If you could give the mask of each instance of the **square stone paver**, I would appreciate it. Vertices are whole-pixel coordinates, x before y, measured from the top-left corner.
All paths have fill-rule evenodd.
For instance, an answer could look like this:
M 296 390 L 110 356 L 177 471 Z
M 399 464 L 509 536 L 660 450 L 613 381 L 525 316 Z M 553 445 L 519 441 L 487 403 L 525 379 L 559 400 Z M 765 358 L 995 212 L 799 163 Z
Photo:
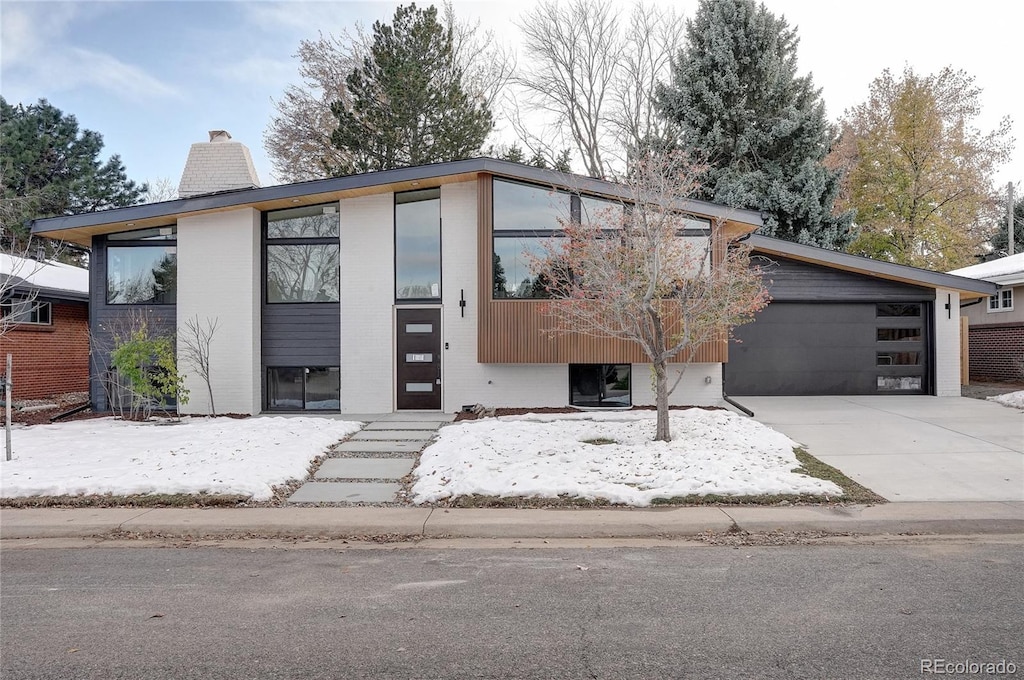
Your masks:
M 439 427 L 448 423 L 448 421 L 439 421 L 383 421 L 371 422 L 365 426 L 364 431 L 383 430 L 435 430 Z
M 357 432 L 349 440 L 414 440 L 425 442 L 435 435 L 435 431 L 431 430 L 408 430 L 370 431 L 365 430 Z
M 341 502 L 356 503 L 377 503 L 394 501 L 397 493 L 402 487 L 397 483 L 362 483 L 340 482 L 307 482 L 289 497 L 288 503 L 337 503 Z
M 329 458 L 324 461 L 313 477 L 320 479 L 326 478 L 349 479 L 387 479 L 398 480 L 411 472 L 415 459 L 407 458 Z
M 424 445 L 426 441 L 380 441 L 368 440 L 356 441 L 350 440 L 337 445 L 333 450 L 344 452 L 418 452 Z

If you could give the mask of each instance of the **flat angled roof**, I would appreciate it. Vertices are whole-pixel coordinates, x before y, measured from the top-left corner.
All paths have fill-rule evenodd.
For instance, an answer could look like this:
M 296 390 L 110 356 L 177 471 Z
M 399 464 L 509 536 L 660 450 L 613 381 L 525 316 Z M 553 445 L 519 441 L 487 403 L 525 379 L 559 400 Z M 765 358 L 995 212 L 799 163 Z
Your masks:
M 754 234 L 745 240 L 754 250 L 849 271 L 917 285 L 954 290 L 971 297 L 995 295 L 999 286 L 988 282 L 874 259 Z
M 156 203 L 138 205 L 80 214 L 39 219 L 32 222 L 32 232 L 37 235 L 59 237 L 61 232 L 111 224 L 173 217 L 179 214 L 218 210 L 264 202 L 298 198 L 414 181 L 421 181 L 477 173 L 486 173 L 584 192 L 625 199 L 629 197 L 625 187 L 612 182 L 489 158 L 470 159 L 265 187 L 220 192 Z M 763 224 L 760 212 L 733 208 L 705 201 L 686 200 L 676 204 L 676 208 L 715 219 L 721 219 L 759 227 Z

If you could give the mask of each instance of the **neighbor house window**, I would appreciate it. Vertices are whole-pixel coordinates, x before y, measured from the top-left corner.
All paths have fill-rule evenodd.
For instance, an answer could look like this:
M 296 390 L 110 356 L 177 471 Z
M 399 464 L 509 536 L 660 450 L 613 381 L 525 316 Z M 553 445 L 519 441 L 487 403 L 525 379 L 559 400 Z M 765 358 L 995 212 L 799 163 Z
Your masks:
M 435 300 L 441 298 L 441 235 L 440 188 L 395 193 L 395 300 Z
M 52 321 L 52 310 L 50 302 L 44 302 L 33 299 L 21 298 L 13 298 L 0 305 L 0 310 L 6 324 L 50 325 Z
M 176 229 L 173 225 L 107 235 L 106 255 L 106 302 L 111 305 L 132 304 L 158 305 L 163 304 L 175 304 L 177 272 L 176 251 Z
M 1011 311 L 1013 308 L 1013 289 L 1004 289 L 989 298 L 988 309 L 989 312 L 994 312 Z
M 340 367 L 268 367 L 267 372 L 267 403 L 269 410 L 340 410 Z
M 631 407 L 631 364 L 570 364 L 569 369 L 570 395 L 570 404 L 579 407 Z
M 266 268 L 266 302 L 273 303 L 339 302 L 340 297 L 339 252 L 340 220 L 337 203 L 274 211 L 266 213 L 266 237 L 265 246 Z

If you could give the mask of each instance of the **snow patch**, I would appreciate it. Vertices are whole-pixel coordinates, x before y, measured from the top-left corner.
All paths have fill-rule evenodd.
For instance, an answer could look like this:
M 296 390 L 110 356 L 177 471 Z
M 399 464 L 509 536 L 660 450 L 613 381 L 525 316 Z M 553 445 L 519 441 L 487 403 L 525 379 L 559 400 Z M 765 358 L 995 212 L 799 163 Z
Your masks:
M 565 414 L 533 414 L 463 422 L 441 428 L 437 442 L 426 449 L 414 474 L 413 501 L 422 504 L 465 495 L 516 496 L 532 498 L 553 498 L 563 495 L 645 507 L 655 499 L 694 494 L 701 495 L 809 494 L 838 496 L 843 493 L 836 484 L 791 471 L 800 466 L 792 450 L 799 444 L 760 423 L 728 411 L 692 409 L 671 412 L 672 442 L 654 442 L 655 414 L 647 411 Z
M 131 494 L 235 494 L 249 496 L 257 502 L 271 499 L 273 486 L 305 478 L 311 461 L 335 443 L 360 429 L 362 423 L 310 417 L 276 417 L 243 419 L 187 417 L 177 424 L 137 423 L 105 418 L 23 428 L 12 431 L 13 460 L 0 462 L 0 497 L 9 498 L 46 495 Z
M 993 401 L 1005 406 L 1024 410 L 1024 390 L 1020 391 L 1017 391 L 987 398 L 988 400 Z

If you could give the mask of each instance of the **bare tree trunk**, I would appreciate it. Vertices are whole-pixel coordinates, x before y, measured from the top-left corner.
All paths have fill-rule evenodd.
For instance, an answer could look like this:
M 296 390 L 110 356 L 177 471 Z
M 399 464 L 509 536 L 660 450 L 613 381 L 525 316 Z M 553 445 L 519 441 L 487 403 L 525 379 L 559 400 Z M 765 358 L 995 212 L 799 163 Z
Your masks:
M 667 362 L 664 358 L 653 363 L 655 375 L 656 403 L 657 419 L 655 440 L 669 442 L 671 438 L 669 419 L 667 375 Z

